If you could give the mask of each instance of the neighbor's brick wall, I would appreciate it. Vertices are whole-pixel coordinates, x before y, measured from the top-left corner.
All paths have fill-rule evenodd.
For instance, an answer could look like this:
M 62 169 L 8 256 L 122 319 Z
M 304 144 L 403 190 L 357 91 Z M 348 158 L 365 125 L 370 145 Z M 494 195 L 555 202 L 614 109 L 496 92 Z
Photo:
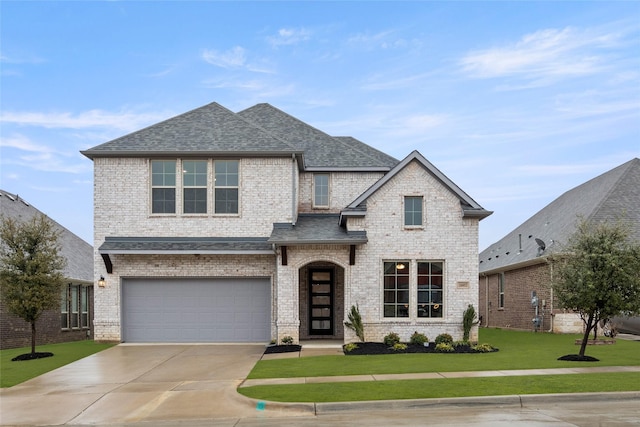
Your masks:
M 114 274 L 108 275 L 98 249 L 106 236 L 164 236 L 268 237 L 271 233 L 274 222 L 290 222 L 292 218 L 292 172 L 297 175 L 297 166 L 290 158 L 240 159 L 240 215 L 219 216 L 209 215 L 150 215 L 150 160 L 142 158 L 95 158 L 94 164 L 94 268 L 96 277 L 104 276 L 110 284 L 106 289 L 96 289 L 95 323 L 97 340 L 120 341 L 120 277 L 131 276 L 147 277 L 154 276 L 175 276 L 183 273 L 188 277 L 201 275 L 205 277 L 224 275 L 224 268 L 216 266 L 215 258 L 204 258 L 199 262 L 191 260 L 183 265 L 180 257 L 165 258 L 158 268 L 149 269 L 149 265 L 154 265 L 152 256 L 136 260 L 131 257 L 113 256 Z M 257 271 L 262 271 L 265 261 L 261 259 L 256 265 L 252 258 L 249 262 L 233 262 L 233 268 L 246 267 L 246 271 L 239 276 L 255 276 Z M 177 173 L 177 212 L 181 211 L 181 174 Z M 270 256 L 268 274 L 257 274 L 272 276 L 274 257 Z M 213 167 L 209 166 L 209 182 L 213 182 Z M 212 188 L 210 190 L 209 208 L 211 204 Z
M 313 209 L 313 179 L 314 173 L 308 172 L 304 172 L 300 174 L 299 193 L 299 208 L 301 213 L 310 213 L 314 212 L 321 213 L 338 213 L 376 182 L 385 174 L 381 172 L 335 172 L 329 173 L 329 209 L 323 208 Z
M 356 265 L 351 267 L 347 277 L 346 310 L 358 303 L 365 326 L 366 339 L 379 341 L 390 332 L 397 332 L 405 342 L 414 331 L 424 333 L 431 339 L 444 332 L 451 334 L 455 340 L 462 339 L 462 315 L 469 303 L 478 308 L 478 219 L 463 219 L 460 200 L 416 162 L 413 162 L 367 200 L 367 213 L 364 219 L 348 218 L 348 229 L 361 229 L 363 222 L 369 242 L 356 250 Z M 444 260 L 444 316 L 439 319 L 417 319 L 416 282 L 417 261 Z M 410 260 L 410 317 L 406 319 L 383 318 L 383 261 Z M 424 228 L 418 229 L 404 229 L 404 196 L 424 196 Z M 349 330 L 345 330 L 346 340 L 356 340 L 355 335 Z M 477 328 L 473 329 L 471 339 L 477 339 Z M 458 287 L 459 282 L 469 283 L 467 287 Z
M 93 339 L 93 304 L 90 302 L 89 311 L 89 329 L 74 329 L 62 330 L 60 326 L 61 324 L 61 314 L 60 309 L 49 310 L 43 313 L 36 323 L 36 346 L 40 345 Z M 0 300 L 0 349 L 7 349 L 31 346 L 31 325 L 20 318 L 12 315 L 7 311 L 5 306 Z M 93 301 L 92 287 L 88 288 L 90 301 Z
M 480 308 L 479 312 L 483 317 L 483 326 L 507 328 L 526 330 L 535 330 L 532 320 L 535 316 L 535 310 L 531 305 L 531 292 L 536 291 L 539 302 L 539 314 L 543 320 L 539 330 L 546 331 L 551 328 L 551 312 L 552 308 L 551 293 L 551 278 L 549 265 L 542 260 L 541 263 L 504 272 L 504 308 L 499 308 L 498 294 L 499 274 L 493 274 L 480 278 Z M 547 304 L 543 309 L 543 300 Z

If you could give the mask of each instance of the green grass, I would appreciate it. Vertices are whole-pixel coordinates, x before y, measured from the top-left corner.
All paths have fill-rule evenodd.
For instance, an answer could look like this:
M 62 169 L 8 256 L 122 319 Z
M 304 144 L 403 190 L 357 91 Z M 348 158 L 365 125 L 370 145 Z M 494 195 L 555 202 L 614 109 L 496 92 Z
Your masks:
M 74 342 L 44 345 L 40 345 L 36 347 L 36 352 L 50 352 L 55 355 L 47 358 L 24 361 L 12 361 L 11 359 L 19 355 L 31 352 L 31 347 L 23 348 L 0 350 L 0 388 L 10 387 L 90 355 L 101 351 L 114 345 L 97 343 L 93 341 L 86 340 Z
M 613 345 L 589 346 L 585 354 L 598 358 L 600 362 L 570 362 L 557 360 L 560 356 L 579 353 L 579 346 L 573 343 L 580 335 L 539 333 L 493 329 L 480 329 L 480 343 L 488 343 L 498 348 L 499 352 L 475 354 L 413 354 L 354 356 L 327 356 L 286 359 L 265 360 L 258 362 L 247 378 L 254 379 L 379 374 L 469 371 L 556 368 L 595 366 L 640 366 L 640 342 L 619 340 Z
M 329 376 L 499 370 L 640 365 L 640 342 L 619 340 L 613 345 L 589 346 L 585 354 L 598 358 L 600 362 L 569 362 L 557 360 L 560 356 L 579 353 L 579 346 L 574 343 L 579 336 L 491 329 L 480 329 L 480 342 L 496 346 L 500 351 L 493 353 L 469 354 L 410 354 L 359 356 L 323 356 L 259 361 L 248 377 L 254 379 Z M 243 387 L 238 390 L 243 395 L 260 400 L 295 402 L 326 402 L 483 396 L 588 392 L 640 391 L 640 372 L 627 373 L 607 373 L 467 378 L 389 381 L 323 383 Z
M 263 400 L 289 402 L 331 402 L 385 400 L 460 397 L 495 395 L 510 395 L 589 392 L 640 391 L 640 373 L 595 373 L 593 374 L 577 374 L 533 376 L 464 378 L 448 379 L 358 382 L 306 384 L 288 385 L 256 386 L 237 389 L 240 393 L 248 397 Z

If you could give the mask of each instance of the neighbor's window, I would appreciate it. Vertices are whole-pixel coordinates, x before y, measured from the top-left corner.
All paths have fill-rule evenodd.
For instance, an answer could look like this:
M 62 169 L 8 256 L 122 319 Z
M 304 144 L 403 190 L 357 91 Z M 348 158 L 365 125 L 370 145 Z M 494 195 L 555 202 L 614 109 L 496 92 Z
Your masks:
M 443 262 L 418 262 L 417 285 L 417 298 L 418 304 L 417 311 L 418 317 L 436 318 L 443 317 Z
M 152 213 L 176 213 L 176 160 L 155 160 L 151 162 L 152 172 Z
M 384 262 L 384 288 L 383 292 L 384 306 L 384 317 L 409 317 L 409 261 L 396 261 L 392 262 Z
M 85 329 L 89 328 L 89 287 L 81 285 L 72 284 L 68 284 L 62 288 L 61 297 L 61 329 Z
M 314 174 L 314 207 L 329 207 L 329 174 Z
M 189 214 L 196 213 L 207 213 L 207 185 L 208 173 L 207 168 L 208 162 L 205 160 L 185 160 L 182 162 L 183 170 L 183 213 Z
M 423 222 L 423 197 L 419 196 L 406 196 L 404 199 L 404 222 L 405 226 L 413 227 L 418 226 L 422 226 Z
M 238 214 L 239 176 L 239 160 L 216 160 L 214 163 L 215 174 L 214 193 L 215 214 Z
M 500 308 L 504 308 L 504 284 L 505 279 L 504 277 L 504 273 L 500 273 L 498 276 L 498 307 Z

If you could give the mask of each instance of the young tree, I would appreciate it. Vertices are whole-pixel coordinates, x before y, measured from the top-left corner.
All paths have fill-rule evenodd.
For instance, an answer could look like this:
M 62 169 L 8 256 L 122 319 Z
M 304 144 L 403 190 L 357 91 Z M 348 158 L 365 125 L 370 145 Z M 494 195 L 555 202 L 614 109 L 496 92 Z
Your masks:
M 594 329 L 600 320 L 605 320 L 621 313 L 636 314 L 640 312 L 640 244 L 630 240 L 628 229 L 620 223 L 612 224 L 591 222 L 580 219 L 576 231 L 561 254 L 554 257 L 554 291 L 561 306 L 579 313 L 585 325 L 585 330 L 579 355 L 584 356 L 590 332 Z
M 33 217 L 30 221 L 20 222 L 14 219 L 2 217 L 0 221 L 0 294 L 7 309 L 10 313 L 22 319 L 31 324 L 31 354 L 35 357 L 36 331 L 36 322 L 44 311 L 59 307 L 64 279 L 62 272 L 66 261 L 59 253 L 60 248 L 58 244 L 59 232 L 55 230 L 53 225 L 44 215 L 40 214 Z

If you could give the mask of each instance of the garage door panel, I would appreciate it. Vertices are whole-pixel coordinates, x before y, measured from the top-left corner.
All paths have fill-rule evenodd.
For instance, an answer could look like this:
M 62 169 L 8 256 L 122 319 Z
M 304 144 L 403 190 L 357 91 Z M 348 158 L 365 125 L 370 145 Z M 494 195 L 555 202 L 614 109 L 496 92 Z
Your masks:
M 270 281 L 267 277 L 259 279 L 123 279 L 122 291 L 123 313 L 122 325 L 124 342 L 267 342 L 270 337 Z

